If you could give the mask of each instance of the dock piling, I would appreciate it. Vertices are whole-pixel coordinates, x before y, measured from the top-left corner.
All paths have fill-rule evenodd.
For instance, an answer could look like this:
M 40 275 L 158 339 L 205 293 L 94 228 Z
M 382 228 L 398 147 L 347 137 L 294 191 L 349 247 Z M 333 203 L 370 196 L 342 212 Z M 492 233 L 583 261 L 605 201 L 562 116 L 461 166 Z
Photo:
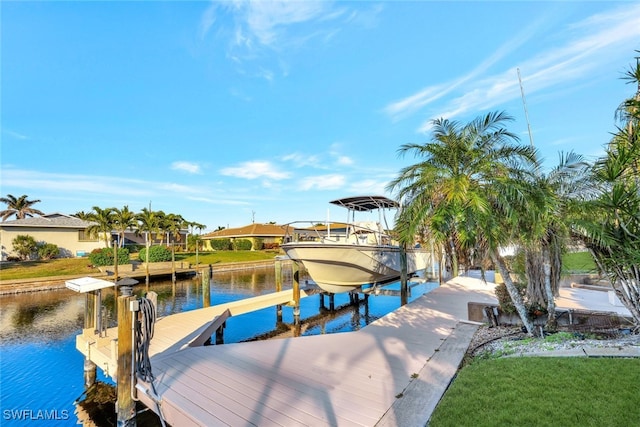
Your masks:
M 98 316 L 99 310 L 96 306 L 98 298 L 95 292 L 87 292 L 85 300 L 84 323 L 84 330 L 88 329 L 95 332 L 97 324 L 96 317 Z M 87 357 L 85 357 L 84 364 L 84 384 L 85 390 L 87 390 L 96 383 L 97 366 Z
M 133 315 L 130 304 L 135 298 L 130 287 L 125 286 L 121 287 L 122 295 L 118 297 L 117 311 L 118 315 L 117 376 L 117 399 L 116 404 L 117 426 L 136 427 L 136 411 L 135 402 L 132 397 L 133 379 L 132 371 L 133 369 L 132 359 L 133 349 L 132 343 L 133 339 L 133 331 L 132 327 Z
M 207 269 L 202 269 L 202 291 L 203 303 L 203 307 L 211 307 L 210 279 L 210 271 Z
M 275 262 L 275 280 L 276 292 L 282 291 L 282 284 L 283 280 L 282 273 L 282 262 L 278 258 Z M 277 305 L 276 308 L 277 322 L 282 322 L 282 305 Z
M 293 287 L 292 292 L 293 290 L 293 298 L 294 306 L 293 310 L 294 320 L 294 324 L 300 324 L 300 294 L 299 271 L 299 266 L 297 262 L 293 262 L 292 265 Z

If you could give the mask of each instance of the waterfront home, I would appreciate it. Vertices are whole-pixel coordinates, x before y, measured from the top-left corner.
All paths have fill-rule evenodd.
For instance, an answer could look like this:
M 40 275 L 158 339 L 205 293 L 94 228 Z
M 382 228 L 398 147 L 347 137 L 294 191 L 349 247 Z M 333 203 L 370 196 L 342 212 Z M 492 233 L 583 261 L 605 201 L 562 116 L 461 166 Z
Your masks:
M 252 242 L 252 250 L 266 248 L 266 249 L 279 247 L 282 243 L 286 233 L 287 227 L 282 225 L 272 224 L 267 224 L 254 223 L 241 227 L 224 229 L 215 231 L 200 237 L 205 243 L 205 249 L 211 250 L 215 247 L 211 243 L 212 240 L 219 239 L 228 239 L 231 245 L 237 239 L 246 239 Z
M 40 216 L 0 222 L 1 261 L 5 261 L 9 257 L 18 255 L 14 252 L 12 241 L 19 235 L 28 235 L 34 238 L 37 242 L 50 243 L 58 246 L 61 257 L 67 257 L 84 256 L 88 254 L 94 249 L 103 247 L 104 243 L 97 238 L 89 236 L 85 229 L 94 223 L 60 213 L 53 213 Z

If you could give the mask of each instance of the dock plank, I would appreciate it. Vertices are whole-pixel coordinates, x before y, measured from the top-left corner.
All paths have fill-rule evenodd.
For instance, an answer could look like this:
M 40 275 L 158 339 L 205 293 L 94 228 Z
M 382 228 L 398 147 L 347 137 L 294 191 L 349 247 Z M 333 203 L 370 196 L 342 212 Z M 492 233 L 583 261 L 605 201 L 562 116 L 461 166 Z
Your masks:
M 225 402 L 223 422 L 236 422 L 240 425 L 279 425 L 372 426 L 383 418 L 388 422 L 401 424 L 401 418 L 392 408 L 400 403 L 416 382 L 412 375 L 418 372 L 421 379 L 426 365 L 439 366 L 439 349 L 446 357 L 446 340 L 457 333 L 459 319 L 466 319 L 468 300 L 494 302 L 493 286 L 468 286 L 451 284 L 439 288 L 356 332 L 204 347 L 187 348 L 164 355 L 160 353 L 152 359 L 152 364 L 160 373 L 157 381 L 164 408 L 175 408 L 188 405 L 207 407 L 207 401 Z M 218 425 L 220 418 L 207 418 L 210 412 L 188 411 L 201 425 Z M 196 402 L 187 403 L 184 396 L 176 397 L 178 392 L 187 395 L 197 392 Z M 238 418 L 230 416 L 229 410 Z

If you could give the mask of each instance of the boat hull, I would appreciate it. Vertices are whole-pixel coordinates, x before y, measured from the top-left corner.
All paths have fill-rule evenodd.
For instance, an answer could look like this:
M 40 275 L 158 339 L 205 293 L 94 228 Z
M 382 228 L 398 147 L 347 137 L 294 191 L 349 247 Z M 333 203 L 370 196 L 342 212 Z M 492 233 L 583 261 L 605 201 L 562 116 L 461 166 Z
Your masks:
M 386 283 L 400 278 L 401 271 L 400 248 L 392 246 L 363 246 L 347 244 L 331 244 L 312 242 L 299 242 L 297 243 L 288 243 L 282 246 L 288 257 L 295 261 L 301 262 L 317 285 L 327 292 L 336 293 L 348 292 L 363 285 L 370 284 Z M 427 267 L 429 256 L 424 250 L 416 249 L 406 250 L 407 256 L 407 273 L 411 274 L 423 270 Z

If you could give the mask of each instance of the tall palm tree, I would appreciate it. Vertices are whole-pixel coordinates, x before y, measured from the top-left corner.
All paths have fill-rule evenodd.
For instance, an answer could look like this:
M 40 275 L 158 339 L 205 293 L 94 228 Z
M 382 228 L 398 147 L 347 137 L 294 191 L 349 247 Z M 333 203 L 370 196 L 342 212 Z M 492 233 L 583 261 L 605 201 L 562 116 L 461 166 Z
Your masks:
M 44 213 L 32 207 L 35 203 L 42 202 L 39 200 L 27 200 L 28 195 L 23 195 L 17 198 L 9 193 L 6 197 L 0 198 L 0 202 L 7 204 L 7 209 L 0 211 L 0 215 L 2 222 L 15 215 L 16 219 L 22 219 L 36 215 L 44 215 Z
M 95 205 L 89 213 L 87 219 L 94 223 L 87 227 L 86 231 L 90 237 L 96 237 L 105 241 L 105 247 L 109 247 L 109 243 L 111 240 L 111 233 L 114 227 L 114 208 L 107 208 L 103 209 Z
M 114 208 L 113 211 L 113 227 L 118 233 L 119 246 L 124 248 L 125 234 L 127 229 L 131 230 L 137 226 L 137 222 L 135 213 L 129 210 L 128 206 L 126 204 L 122 209 Z
M 424 144 L 405 144 L 400 147 L 399 154 L 413 153 L 420 161 L 401 170 L 399 176 L 390 182 L 387 188 L 398 193 L 403 206 L 396 222 L 396 229 L 402 241 L 411 242 L 420 228 L 426 225 L 436 240 L 443 245 L 454 274 L 457 274 L 457 263 L 477 263 L 490 256 L 505 277 L 505 283 L 521 318 L 531 334 L 534 330 L 527 316 L 523 301 L 509 277 L 506 265 L 499 252 L 500 247 L 514 240 L 512 219 L 514 211 L 506 194 L 518 195 L 515 184 L 523 181 L 512 179 L 525 173 L 521 165 L 535 163 L 535 149 L 517 144 L 519 138 L 503 126 L 513 118 L 502 112 L 493 112 L 463 125 L 446 119 L 432 120 L 432 139 Z
M 160 229 L 159 226 L 159 219 L 155 212 L 144 207 L 135 217 L 138 223 L 137 234 L 144 233 L 145 237 L 146 257 L 145 269 L 146 283 L 148 286 L 149 282 L 149 260 L 150 244 L 153 237 L 153 233 L 158 233 Z
M 167 242 L 170 243 L 170 237 L 173 237 L 172 242 L 181 241 L 181 236 L 180 232 L 188 224 L 181 215 L 171 213 L 164 216 L 163 221 L 163 228 L 167 234 Z

